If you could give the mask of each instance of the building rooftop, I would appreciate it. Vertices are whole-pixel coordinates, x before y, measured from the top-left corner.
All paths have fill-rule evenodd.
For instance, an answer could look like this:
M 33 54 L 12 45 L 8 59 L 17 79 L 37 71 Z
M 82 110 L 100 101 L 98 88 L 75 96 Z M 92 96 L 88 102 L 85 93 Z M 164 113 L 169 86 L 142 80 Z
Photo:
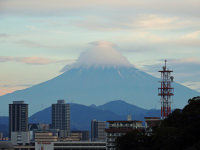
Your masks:
M 57 100 L 57 104 L 65 104 L 65 100 Z
M 24 101 L 13 101 L 13 104 L 24 104 Z
M 13 146 L 11 142 L 9 141 L 0 141 L 0 149 L 13 149 Z
M 132 123 L 137 122 L 141 122 L 143 121 L 133 120 L 109 120 L 106 122 L 111 123 L 119 123 L 117 122 L 122 123 Z
M 144 117 L 144 119 L 160 119 L 160 117 Z
M 132 128 L 109 128 L 104 130 L 108 133 L 114 133 L 112 132 L 117 133 L 125 133 L 136 130 L 136 129 Z M 137 128 L 137 131 L 139 129 L 141 128 Z M 143 129 L 142 127 L 141 130 Z

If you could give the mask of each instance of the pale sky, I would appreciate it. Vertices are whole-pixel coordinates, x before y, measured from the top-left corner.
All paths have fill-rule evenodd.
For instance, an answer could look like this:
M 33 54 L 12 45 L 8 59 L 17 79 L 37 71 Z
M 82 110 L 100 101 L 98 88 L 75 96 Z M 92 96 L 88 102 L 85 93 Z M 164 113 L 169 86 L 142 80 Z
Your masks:
M 162 68 L 164 59 L 168 59 L 168 64 L 170 69 L 174 70 L 175 81 L 194 89 L 200 91 L 200 0 L 110 0 L 0 0 L 0 91 L 0 95 L 12 92 L 16 90 L 23 89 L 50 79 L 57 76 L 62 73 L 61 70 L 68 64 L 74 63 L 78 58 L 81 53 L 91 48 L 91 43 L 102 41 L 113 44 L 115 48 L 127 58 L 134 66 L 155 76 L 159 77 L 158 70 Z

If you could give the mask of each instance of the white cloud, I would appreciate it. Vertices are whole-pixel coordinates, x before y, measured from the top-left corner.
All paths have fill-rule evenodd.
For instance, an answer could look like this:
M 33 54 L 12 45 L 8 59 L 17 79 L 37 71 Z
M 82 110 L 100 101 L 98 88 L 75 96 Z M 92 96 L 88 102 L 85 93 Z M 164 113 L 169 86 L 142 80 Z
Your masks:
M 19 61 L 27 64 L 40 64 L 40 65 L 53 63 L 54 61 L 51 59 L 45 58 L 34 56 L 32 57 L 24 57 L 19 59 Z
M 189 58 L 175 59 L 170 59 L 171 62 L 177 64 L 189 64 L 196 65 L 200 65 L 200 60 L 196 58 L 192 57 L 194 58 Z
M 63 44 L 64 45 L 55 44 L 57 45 L 51 43 L 34 41 L 35 39 L 33 40 L 19 40 L 14 43 L 19 44 L 20 44 L 25 46 L 29 48 L 41 48 L 54 49 L 58 49 L 65 48 L 68 46 Z
M 187 25 L 184 20 L 181 24 L 179 18 L 175 17 L 168 17 L 160 15 L 152 14 L 134 14 L 133 16 L 131 15 L 126 15 L 118 17 L 114 16 L 107 17 L 101 16 L 103 17 L 97 16 L 99 17 L 95 16 L 85 17 L 84 19 L 80 20 L 72 20 L 72 24 L 80 27 L 92 30 L 105 31 L 109 31 L 128 30 L 135 30 L 133 29 L 142 30 L 166 30 L 179 28 L 179 30 L 181 26 L 183 28 Z
M 200 38 L 200 30 L 196 31 L 193 31 L 195 32 L 189 33 L 187 34 L 182 37 L 184 39 L 191 39 Z
M 154 0 L 139 0 L 141 1 L 135 0 L 100 0 L 102 1 L 96 0 L 41 0 L 9 0 L 0 0 L 1 6 L 1 11 L 3 12 L 22 13 L 22 14 L 29 13 L 35 13 L 40 14 L 45 13 L 50 14 L 55 13 L 59 13 L 68 11 L 81 11 L 81 9 L 88 10 L 86 11 L 93 10 L 101 10 L 103 11 L 113 9 L 123 12 L 128 10 L 141 11 L 148 11 L 150 12 L 155 11 L 173 13 L 171 14 L 178 13 L 183 13 L 187 14 L 191 13 L 195 15 L 198 15 L 199 9 L 199 4 L 200 4 L 199 0 L 175 0 L 177 1 L 170 0 L 166 1 Z
M 107 41 L 99 41 L 97 42 L 93 42 L 89 44 L 91 44 L 91 48 L 81 53 L 78 59 L 74 64 L 65 66 L 61 71 L 62 72 L 66 71 L 71 68 L 76 67 L 98 67 L 111 67 L 109 66 L 116 67 L 133 67 L 133 66 L 121 53 L 117 51 L 115 44 L 112 43 Z
M 36 56 L 26 57 L 20 57 L 4 56 L 0 56 L 0 62 L 4 62 L 13 61 L 19 62 L 27 64 L 42 65 L 54 63 L 66 62 L 70 63 L 74 61 L 75 60 L 55 60 L 48 58 L 40 57 Z
M 9 37 L 9 35 L 4 33 L 0 33 L 0 38 L 5 38 Z
M 183 85 L 195 90 L 199 92 L 200 92 L 200 82 L 188 81 L 189 82 L 184 82 L 182 83 Z

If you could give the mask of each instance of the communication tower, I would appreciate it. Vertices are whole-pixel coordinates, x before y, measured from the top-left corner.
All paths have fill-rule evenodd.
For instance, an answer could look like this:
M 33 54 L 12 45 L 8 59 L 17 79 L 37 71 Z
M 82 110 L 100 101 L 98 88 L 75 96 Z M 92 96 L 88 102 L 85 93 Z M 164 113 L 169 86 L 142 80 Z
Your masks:
M 171 77 L 171 72 L 174 72 L 171 70 L 167 69 L 166 65 L 167 61 L 166 59 L 165 62 L 165 66 L 163 66 L 163 70 L 159 71 L 161 74 L 161 79 L 160 84 L 161 82 L 161 87 L 157 89 L 159 90 L 158 95 L 161 96 L 161 119 L 164 119 L 168 117 L 168 116 L 171 112 L 171 105 L 172 101 L 171 98 L 174 94 L 174 89 L 171 85 L 171 84 L 173 81 L 174 77 L 172 75 Z

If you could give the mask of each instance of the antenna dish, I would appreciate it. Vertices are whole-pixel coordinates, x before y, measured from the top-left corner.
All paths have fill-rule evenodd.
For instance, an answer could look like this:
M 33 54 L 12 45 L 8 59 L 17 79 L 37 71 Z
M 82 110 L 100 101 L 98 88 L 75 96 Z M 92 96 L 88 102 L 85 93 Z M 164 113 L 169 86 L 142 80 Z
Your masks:
M 173 82 L 174 78 L 172 75 L 170 78 L 171 82 Z

